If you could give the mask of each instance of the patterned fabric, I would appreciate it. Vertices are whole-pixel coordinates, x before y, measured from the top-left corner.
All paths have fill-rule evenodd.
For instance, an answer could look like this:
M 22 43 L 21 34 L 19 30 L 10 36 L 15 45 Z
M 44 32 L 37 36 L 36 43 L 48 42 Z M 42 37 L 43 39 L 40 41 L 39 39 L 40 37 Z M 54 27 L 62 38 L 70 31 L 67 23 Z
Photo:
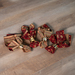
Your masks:
M 39 44 L 40 48 L 45 48 L 47 45 L 48 47 L 47 40 L 51 35 L 53 32 L 48 26 L 49 25 L 45 24 L 39 27 L 38 28 L 38 33 L 41 39 L 42 39 Z
M 69 47 L 71 43 L 71 35 L 68 34 L 64 34 L 64 30 L 58 31 L 56 32 L 56 34 L 52 34 L 49 39 L 53 44 L 52 46 L 48 46 L 45 48 L 48 51 L 52 53 L 54 53 L 57 48 L 66 48 L 66 47 Z M 55 44 L 56 44 L 56 45 Z M 55 46 L 54 45 L 55 45 Z
M 39 29 L 36 30 L 34 25 L 32 24 L 28 25 L 30 26 L 23 25 L 21 28 L 22 33 L 21 34 L 19 33 L 8 34 L 5 36 L 4 37 L 4 42 L 6 46 L 7 46 L 10 51 L 14 51 L 15 49 L 20 48 L 25 52 L 30 52 L 31 50 L 31 48 L 35 48 L 39 46 L 41 47 L 39 48 L 44 48 L 49 52 L 53 54 L 54 52 L 55 54 L 56 49 L 61 48 L 65 48 L 70 46 L 71 44 L 71 35 L 67 34 L 64 33 L 64 30 L 56 31 L 56 34 L 53 34 L 53 30 L 46 24 L 45 24 L 41 26 L 37 28 Z M 35 40 L 37 32 L 39 35 L 39 37 L 43 40 L 39 40 L 41 41 L 39 42 Z M 29 46 L 25 44 L 24 40 L 29 40 L 30 41 L 30 45 Z M 53 43 L 53 44 L 49 46 L 48 44 L 48 40 L 51 40 L 49 41 Z
M 21 35 L 13 34 L 6 34 L 8 35 L 4 37 L 4 41 L 6 46 L 7 46 L 10 51 L 12 51 L 18 48 L 21 48 L 24 52 L 28 52 L 32 50 L 31 49 L 29 46 L 21 44 L 23 43 L 23 41 L 19 36 Z M 26 47 L 26 48 L 25 49 L 25 47 Z
M 35 39 L 34 38 L 36 37 L 36 30 L 35 30 L 35 26 L 33 24 L 30 24 L 30 26 L 28 27 L 24 25 L 23 25 L 23 27 L 21 27 L 22 33 L 23 33 L 22 38 L 27 40 L 30 40 L 30 46 L 31 48 L 35 48 L 36 47 L 39 46 L 39 42 L 38 41 L 35 41 Z M 25 29 L 23 27 L 25 26 Z M 24 29 L 22 30 L 22 28 Z M 23 31 L 23 30 L 25 30 Z M 24 32 L 25 31 L 25 32 Z

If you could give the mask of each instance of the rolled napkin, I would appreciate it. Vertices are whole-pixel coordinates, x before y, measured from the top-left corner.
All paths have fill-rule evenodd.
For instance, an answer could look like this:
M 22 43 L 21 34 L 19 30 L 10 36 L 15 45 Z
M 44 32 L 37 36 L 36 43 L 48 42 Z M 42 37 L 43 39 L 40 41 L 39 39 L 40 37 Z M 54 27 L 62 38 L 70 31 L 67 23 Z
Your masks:
M 51 35 L 53 32 L 48 26 L 49 25 L 45 24 L 39 27 L 38 28 L 38 33 L 41 39 L 40 43 L 39 44 L 40 48 L 45 48 L 47 45 L 48 47 L 47 40 Z
M 57 48 L 65 48 L 70 46 L 71 42 L 71 35 L 67 34 L 64 34 L 64 30 L 59 30 L 61 31 L 57 31 L 56 34 L 52 34 L 49 39 L 53 44 L 54 45 L 49 46 L 48 45 L 45 49 L 50 52 L 53 53 L 54 53 Z
M 7 34 L 4 38 L 5 45 L 7 46 L 10 51 L 12 51 L 18 48 L 21 48 L 24 52 L 28 52 L 32 50 L 31 49 L 29 46 L 25 45 L 23 45 L 23 40 L 20 38 L 21 34 Z
M 30 40 L 30 46 L 31 48 L 35 48 L 35 47 L 39 46 L 39 42 L 37 40 L 36 42 L 34 38 L 36 37 L 36 33 L 35 26 L 32 24 L 30 24 L 29 27 L 24 25 L 21 27 L 22 32 L 23 32 L 22 38 L 28 40 Z M 22 29 L 23 29 L 24 30 L 22 30 Z

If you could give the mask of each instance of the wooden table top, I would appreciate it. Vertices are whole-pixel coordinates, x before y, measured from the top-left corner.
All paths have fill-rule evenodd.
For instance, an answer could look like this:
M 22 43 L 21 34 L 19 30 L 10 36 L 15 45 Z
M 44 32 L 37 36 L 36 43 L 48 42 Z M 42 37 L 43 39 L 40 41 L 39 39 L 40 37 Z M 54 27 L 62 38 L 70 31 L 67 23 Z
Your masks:
M 0 0 L 0 75 L 75 75 L 75 0 Z M 63 48 L 59 49 L 53 54 L 50 53 L 43 48 L 42 50 L 40 47 L 39 47 L 32 49 L 34 50 L 28 53 L 24 53 L 21 49 L 17 49 L 14 51 L 13 52 L 8 50 L 8 48 L 4 45 L 4 41 L 3 37 L 8 33 L 16 33 L 21 32 L 21 26 L 25 24 L 28 25 L 32 24 L 30 23 L 34 23 L 36 26 L 36 28 L 44 24 L 45 23 L 47 23 L 54 31 L 55 33 L 58 30 L 64 29 L 66 34 L 67 33 L 68 33 L 72 35 L 72 42 L 71 46 L 67 48 Z

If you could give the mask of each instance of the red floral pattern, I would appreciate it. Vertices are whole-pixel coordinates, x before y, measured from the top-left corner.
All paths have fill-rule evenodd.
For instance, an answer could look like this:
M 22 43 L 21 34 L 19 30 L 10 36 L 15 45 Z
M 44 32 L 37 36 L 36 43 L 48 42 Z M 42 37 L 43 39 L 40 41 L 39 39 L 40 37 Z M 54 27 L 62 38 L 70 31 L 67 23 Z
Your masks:
M 39 42 L 38 41 L 34 41 L 30 43 L 30 47 L 34 48 L 38 46 L 39 46 Z
M 49 28 L 47 24 L 44 24 L 43 27 L 45 28 Z
M 60 30 L 62 31 L 57 31 L 56 34 L 52 34 L 49 39 L 53 44 L 57 44 L 58 49 L 59 48 L 62 48 L 69 47 L 71 43 L 71 35 L 68 35 L 64 34 L 64 30 Z M 50 47 L 49 45 L 46 49 L 48 52 L 50 48 L 50 50 L 53 49 L 54 51 L 52 52 L 55 52 L 55 50 L 53 46 Z M 67 35 L 68 39 L 66 37 Z
M 66 40 L 65 33 L 64 35 L 64 30 L 60 30 L 62 31 L 57 31 L 56 34 L 57 42 L 58 44 Z
M 36 37 L 36 30 L 31 30 L 30 32 L 30 36 Z
M 24 39 L 29 40 L 30 39 L 30 35 L 28 31 L 26 34 L 21 37 Z
M 35 37 L 36 35 L 36 30 L 34 30 L 35 26 L 31 25 L 30 24 L 30 29 L 28 31 L 28 26 L 23 25 L 21 28 L 21 29 L 23 33 L 23 34 L 22 38 L 25 39 L 29 40 L 31 36 Z M 26 32 L 27 29 L 28 32 Z M 32 28 L 31 29 L 31 27 L 32 27 Z M 25 34 L 24 35 L 24 33 L 25 33 Z
M 62 31 L 57 31 L 56 34 L 52 34 L 50 38 L 49 39 L 54 45 L 56 43 L 57 44 L 59 48 L 68 47 L 70 46 L 70 43 L 68 43 L 67 44 L 66 34 L 64 34 L 64 30 L 60 30 Z M 69 42 L 71 41 L 71 35 L 67 36 L 69 37 L 69 41 L 68 39 Z
M 52 46 L 47 46 L 45 49 L 49 52 L 53 54 L 55 52 L 55 48 Z
M 57 41 L 55 35 L 56 34 L 52 34 L 49 39 L 54 45 Z

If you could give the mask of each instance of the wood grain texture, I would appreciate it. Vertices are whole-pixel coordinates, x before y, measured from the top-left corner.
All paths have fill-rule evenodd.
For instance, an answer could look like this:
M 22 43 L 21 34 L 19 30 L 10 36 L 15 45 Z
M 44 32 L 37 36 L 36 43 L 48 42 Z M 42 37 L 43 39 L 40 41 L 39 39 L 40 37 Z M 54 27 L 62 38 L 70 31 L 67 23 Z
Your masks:
M 75 75 L 75 56 L 75 0 L 31 0 L 33 1 L 27 0 L 0 0 L 0 75 Z M 58 30 L 64 29 L 65 31 L 65 33 L 67 33 L 71 34 L 73 38 L 72 39 L 72 43 L 70 47 L 69 48 L 65 48 L 59 49 L 54 53 L 56 54 L 51 54 L 44 49 L 39 48 L 41 47 L 34 48 L 32 52 L 26 53 L 24 53 L 21 49 L 17 49 L 13 52 L 9 51 L 7 47 L 5 47 L 4 42 L 3 36 L 4 36 L 8 33 L 20 33 L 21 31 L 21 26 L 25 24 L 28 25 L 32 24 L 30 23 L 34 23 L 36 27 L 36 28 L 45 23 L 47 23 L 54 31 L 55 33 Z

